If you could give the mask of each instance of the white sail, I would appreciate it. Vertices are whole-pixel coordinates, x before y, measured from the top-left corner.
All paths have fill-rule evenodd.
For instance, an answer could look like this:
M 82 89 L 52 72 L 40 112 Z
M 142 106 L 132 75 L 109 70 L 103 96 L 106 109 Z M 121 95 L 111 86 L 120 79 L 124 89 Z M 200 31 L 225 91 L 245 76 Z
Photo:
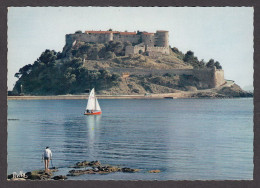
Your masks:
M 86 110 L 101 111 L 101 109 L 97 99 L 95 96 L 95 93 L 94 88 L 93 88 L 90 93 L 89 95 L 88 102 L 86 108 Z
M 96 109 L 94 110 L 99 111 L 101 111 L 100 105 L 99 104 L 97 98 L 96 99 Z
M 95 110 L 95 104 L 96 98 L 95 97 L 94 88 L 93 88 L 90 93 L 89 96 L 87 106 L 86 105 L 86 110 Z

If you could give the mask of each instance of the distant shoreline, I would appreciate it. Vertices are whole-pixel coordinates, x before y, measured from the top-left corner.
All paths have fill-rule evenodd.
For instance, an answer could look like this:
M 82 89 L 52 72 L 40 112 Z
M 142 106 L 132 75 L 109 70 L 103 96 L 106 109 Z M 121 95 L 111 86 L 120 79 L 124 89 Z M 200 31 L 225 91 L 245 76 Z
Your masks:
M 98 99 L 165 99 L 207 99 L 226 98 L 254 98 L 252 97 L 235 97 L 229 96 L 231 97 L 226 97 L 211 95 L 208 94 L 203 96 L 197 94 L 199 93 L 195 92 L 188 92 L 182 91 L 184 92 L 171 93 L 159 94 L 155 94 L 143 95 L 145 94 L 139 95 L 96 95 Z M 88 95 L 53 95 L 49 96 L 8 96 L 7 99 L 10 100 L 64 100 L 83 99 L 88 99 Z
M 226 84 L 222 85 L 221 87 L 209 89 L 190 91 L 180 91 L 173 93 L 147 94 L 125 95 L 96 95 L 98 99 L 161 99 L 166 98 L 179 99 L 183 99 L 188 98 L 186 99 L 197 98 L 203 99 L 210 98 L 236 98 L 240 97 L 232 94 L 233 91 L 238 92 L 240 92 L 241 89 L 237 85 L 238 89 L 231 89 L 235 82 L 231 81 L 227 81 Z M 88 94 L 84 94 L 74 95 L 69 94 L 65 95 L 61 95 L 39 96 L 8 96 L 7 99 L 10 100 L 53 100 L 74 99 L 88 99 Z M 216 93 L 220 90 L 224 87 L 230 88 L 232 92 L 228 91 L 226 96 L 221 94 Z M 252 97 L 249 95 L 245 96 L 243 97 Z
M 88 95 L 54 95 L 50 96 L 8 96 L 7 99 L 10 100 L 51 100 L 76 99 L 88 99 Z M 98 99 L 159 99 L 167 97 L 175 97 L 171 96 L 175 93 L 172 93 L 168 94 L 159 94 L 143 95 L 96 95 Z

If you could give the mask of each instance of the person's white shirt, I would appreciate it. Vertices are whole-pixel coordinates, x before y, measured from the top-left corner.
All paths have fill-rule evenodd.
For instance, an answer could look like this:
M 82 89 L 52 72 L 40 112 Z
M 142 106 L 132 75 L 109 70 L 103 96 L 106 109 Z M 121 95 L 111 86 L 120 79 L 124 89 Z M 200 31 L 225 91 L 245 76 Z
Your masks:
M 50 149 L 48 147 L 47 150 L 46 148 L 43 155 L 45 159 L 47 156 L 48 158 L 52 158 L 52 153 Z

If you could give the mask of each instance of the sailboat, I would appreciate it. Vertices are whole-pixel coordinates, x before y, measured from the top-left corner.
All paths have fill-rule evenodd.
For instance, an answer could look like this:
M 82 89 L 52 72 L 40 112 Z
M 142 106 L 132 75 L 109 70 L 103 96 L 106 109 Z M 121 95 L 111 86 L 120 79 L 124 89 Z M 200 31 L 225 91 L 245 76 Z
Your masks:
M 88 101 L 84 115 L 98 115 L 102 113 L 100 106 L 96 97 L 95 94 L 94 88 L 93 88 L 90 93 L 89 96 Z

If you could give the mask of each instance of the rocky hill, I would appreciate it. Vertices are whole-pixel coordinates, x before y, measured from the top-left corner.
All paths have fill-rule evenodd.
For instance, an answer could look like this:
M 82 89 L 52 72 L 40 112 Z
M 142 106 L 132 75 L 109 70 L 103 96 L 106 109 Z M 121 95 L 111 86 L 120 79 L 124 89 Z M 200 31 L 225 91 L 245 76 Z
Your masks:
M 147 53 L 142 53 L 134 55 L 125 56 L 125 47 L 130 43 L 115 42 L 111 42 L 103 44 L 97 44 L 78 42 L 70 48 L 67 47 L 66 53 L 65 55 L 63 51 L 63 60 L 70 58 L 80 58 L 84 60 L 84 66 L 88 69 L 96 69 L 113 67 L 116 68 L 132 68 L 155 69 L 172 69 L 176 68 L 178 69 L 193 68 L 192 65 L 185 63 L 180 57 L 179 59 L 177 54 L 171 50 L 169 55 L 164 54 L 160 56 L 153 57 L 145 55 Z
M 215 68 L 221 69 L 219 62 L 212 60 L 206 63 L 202 59 L 200 62 L 193 52 L 188 51 L 185 55 L 176 48 L 172 48 L 169 55 L 162 54 L 158 56 L 149 56 L 145 53 L 140 52 L 139 54 L 125 56 L 125 47 L 130 43 L 114 42 L 110 42 L 102 44 L 81 42 L 77 42 L 74 46 L 69 47 L 65 46 L 63 52 L 56 52 L 52 50 L 46 50 L 33 64 L 29 64 L 21 68 L 15 75 L 18 79 L 11 94 L 16 95 L 22 94 L 27 95 L 49 95 L 72 94 L 81 94 L 94 87 L 98 94 L 117 95 L 122 94 L 126 94 L 165 93 L 173 93 L 181 91 L 196 91 L 202 89 L 197 79 L 186 75 L 179 75 L 168 73 L 160 75 L 151 74 L 147 75 L 130 74 L 114 71 L 119 69 L 134 70 L 158 70 L 189 69 Z M 236 94 L 223 89 L 219 94 L 228 93 L 232 96 L 238 96 Z

